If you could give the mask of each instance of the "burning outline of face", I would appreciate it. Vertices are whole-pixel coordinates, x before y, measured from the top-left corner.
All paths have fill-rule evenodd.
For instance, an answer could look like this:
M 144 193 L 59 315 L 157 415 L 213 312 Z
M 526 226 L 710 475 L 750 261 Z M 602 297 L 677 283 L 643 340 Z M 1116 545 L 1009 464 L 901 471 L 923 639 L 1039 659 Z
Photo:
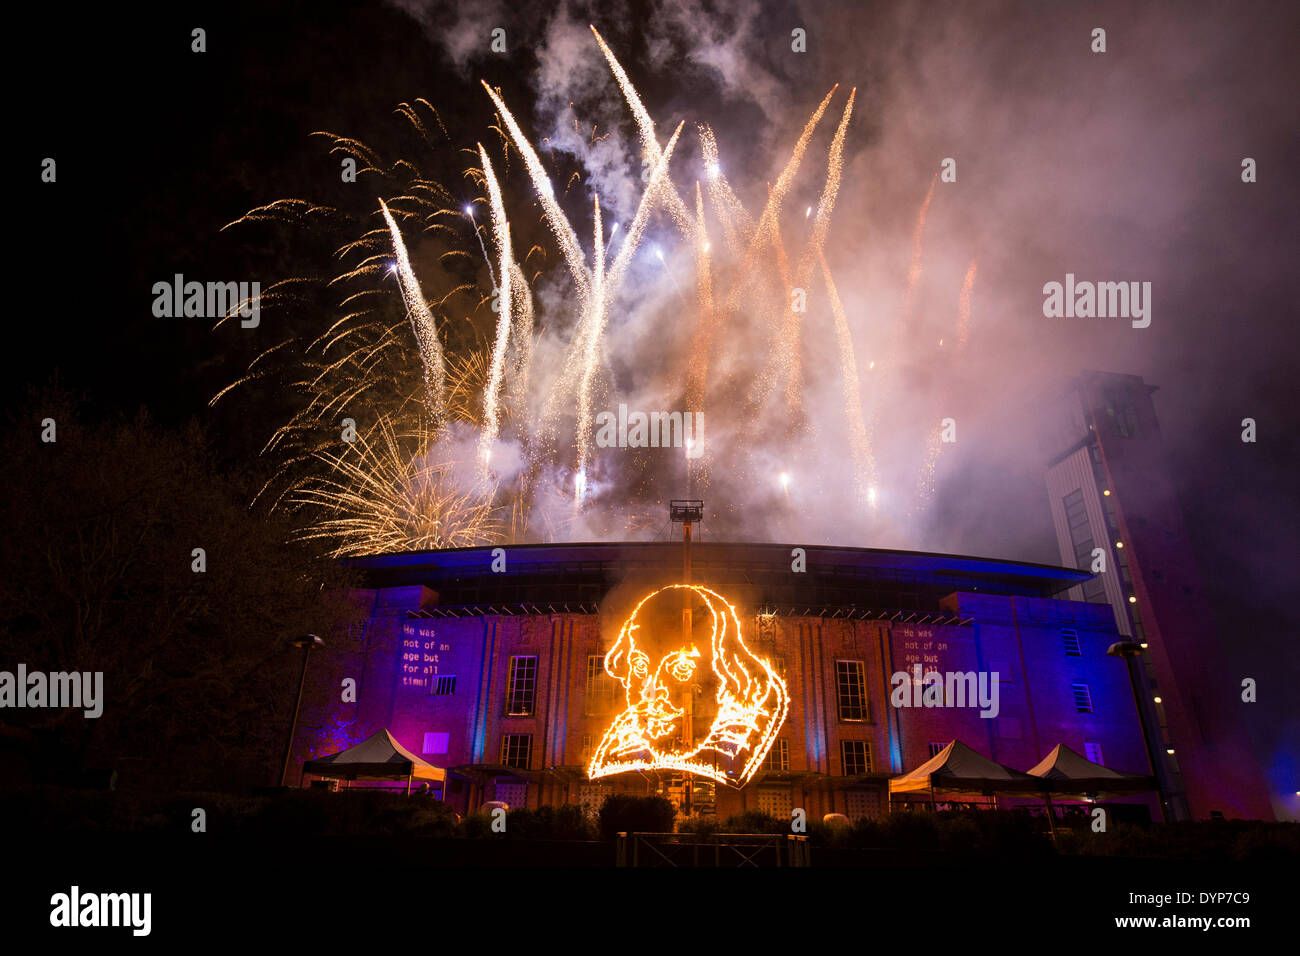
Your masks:
M 590 779 L 631 771 L 670 769 L 695 773 L 728 785 L 743 786 L 759 768 L 786 719 L 789 705 L 788 690 L 769 662 L 753 654 L 744 643 L 735 608 L 714 591 L 700 586 L 679 584 L 665 587 L 644 596 L 621 627 L 615 646 L 604 656 L 605 671 L 623 685 L 627 706 L 605 732 L 586 770 Z M 654 597 L 675 590 L 692 590 L 702 599 L 712 616 L 711 664 L 718 681 L 717 714 L 704 741 L 688 750 L 681 740 L 683 709 L 674 703 L 670 685 L 687 683 L 694 677 L 701 654 L 693 644 L 668 652 L 652 670 L 651 658 L 636 645 L 637 616 L 643 606 Z M 722 760 L 703 759 L 709 753 Z

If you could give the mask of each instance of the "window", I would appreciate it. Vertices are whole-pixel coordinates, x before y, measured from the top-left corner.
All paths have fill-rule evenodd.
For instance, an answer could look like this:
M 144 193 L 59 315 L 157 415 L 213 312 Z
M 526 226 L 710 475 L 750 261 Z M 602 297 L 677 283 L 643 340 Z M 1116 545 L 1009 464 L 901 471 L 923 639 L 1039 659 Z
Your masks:
M 762 764 L 762 770 L 772 772 L 783 772 L 789 770 L 789 748 L 788 741 L 784 739 L 777 739 L 767 754 Z
M 507 716 L 528 716 L 533 714 L 535 706 L 535 695 L 537 671 L 537 656 L 517 656 L 510 659 L 507 698 Z
M 430 696 L 450 696 L 455 694 L 456 679 L 456 675 L 434 675 L 430 683 Z
M 1104 394 L 1107 414 L 1110 419 L 1114 433 L 1119 437 L 1128 438 L 1138 437 L 1138 422 L 1135 406 L 1121 390 L 1115 389 L 1106 389 Z
M 1076 657 L 1082 657 L 1082 652 L 1078 631 L 1074 629 L 1063 629 L 1062 634 L 1065 656 Z
M 784 658 L 777 657 L 779 658 L 773 658 L 771 662 L 776 674 L 784 681 L 786 677 L 786 663 Z
M 948 744 L 941 742 L 930 742 L 928 745 L 929 756 L 931 759 L 937 756 Z
M 1063 504 L 1068 528 L 1077 568 L 1081 570 L 1090 570 L 1092 566 L 1094 541 L 1081 488 L 1064 497 Z M 1092 602 L 1105 602 L 1104 587 L 1099 578 L 1094 577 L 1082 585 L 1084 600 Z
M 1101 743 L 1093 742 L 1085 742 L 1085 756 L 1087 760 L 1100 765 L 1104 765 Z
M 1072 690 L 1077 712 L 1082 713 L 1093 713 L 1093 703 L 1091 698 L 1089 686 L 1085 683 L 1076 682 L 1072 684 Z
M 348 629 L 348 637 L 357 641 L 364 640 L 367 636 L 369 631 L 370 619 L 360 619 L 349 622 Z
M 507 766 L 528 769 L 531 753 L 531 735 L 519 734 L 503 734 L 501 764 Z
M 843 721 L 863 721 L 867 719 L 865 691 L 864 661 L 838 660 L 836 664 L 839 719 Z
M 449 733 L 445 732 L 425 732 L 423 739 L 423 744 L 421 752 L 427 754 L 446 754 L 448 751 Z
M 588 655 L 586 673 L 586 713 L 591 714 L 600 713 L 607 709 L 614 702 L 616 682 L 604 671 L 604 655 Z
M 848 776 L 860 775 L 871 772 L 871 760 L 870 745 L 868 741 L 860 740 L 842 740 L 841 745 L 841 752 L 843 767 L 843 775 Z

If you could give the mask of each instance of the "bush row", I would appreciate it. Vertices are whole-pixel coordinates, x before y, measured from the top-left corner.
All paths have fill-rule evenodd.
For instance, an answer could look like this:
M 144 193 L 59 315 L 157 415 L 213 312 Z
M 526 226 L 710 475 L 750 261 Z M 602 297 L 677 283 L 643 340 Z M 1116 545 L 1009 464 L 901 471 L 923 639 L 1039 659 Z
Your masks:
M 325 792 L 292 789 L 265 797 L 196 792 L 160 799 L 120 791 L 97 792 L 44 787 L 0 792 L 0 818 L 23 822 L 27 835 L 189 831 L 197 808 L 204 809 L 207 832 L 257 837 L 380 837 L 393 836 L 612 842 L 618 832 L 685 832 L 706 836 L 729 833 L 790 833 L 790 822 L 755 810 L 726 818 L 677 818 L 672 804 L 662 797 L 610 796 L 594 819 L 574 805 L 509 810 L 504 833 L 494 831 L 491 813 L 478 811 L 463 818 L 448 805 L 425 796 L 358 791 Z M 1151 826 L 1116 825 L 1101 834 L 1087 828 L 1059 826 L 1054 840 L 1046 831 L 1043 820 L 1022 811 L 986 811 L 902 812 L 841 826 L 809 820 L 805 832 L 813 846 L 1032 857 L 1056 855 L 1213 860 L 1246 862 L 1300 860 L 1300 824 L 1227 821 Z

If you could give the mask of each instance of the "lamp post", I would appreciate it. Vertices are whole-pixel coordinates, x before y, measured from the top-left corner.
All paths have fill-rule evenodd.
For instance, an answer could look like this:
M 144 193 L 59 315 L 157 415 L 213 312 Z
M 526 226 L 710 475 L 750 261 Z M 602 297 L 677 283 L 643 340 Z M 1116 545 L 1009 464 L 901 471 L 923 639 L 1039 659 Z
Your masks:
M 1137 658 L 1144 652 L 1141 644 L 1131 641 L 1120 641 L 1112 644 L 1106 651 L 1107 655 L 1123 659 L 1126 666 L 1134 699 L 1145 748 L 1156 786 L 1163 823 L 1169 823 L 1169 811 L 1164 787 L 1162 781 L 1161 765 L 1152 744 L 1152 736 L 1147 725 L 1145 700 L 1140 688 L 1137 670 L 1138 664 Z
M 683 524 L 683 584 L 690 585 L 692 568 L 691 557 L 692 525 L 703 521 L 703 501 L 698 499 L 675 499 L 670 502 L 670 522 Z M 694 743 L 694 729 L 693 725 L 694 707 L 693 693 L 695 685 L 689 682 L 684 689 L 682 732 L 683 748 L 692 748 Z M 692 593 L 688 588 L 683 590 L 682 627 L 683 648 L 690 646 L 693 634 L 692 605 Z M 683 800 L 683 810 L 686 815 L 693 813 L 693 775 L 683 768 L 682 773 L 684 787 Z
M 308 634 L 291 642 L 291 646 L 300 647 L 304 650 L 298 688 L 291 726 L 285 748 L 279 785 L 284 788 L 297 725 L 305 682 L 308 661 L 312 647 L 323 647 L 324 641 L 316 635 Z

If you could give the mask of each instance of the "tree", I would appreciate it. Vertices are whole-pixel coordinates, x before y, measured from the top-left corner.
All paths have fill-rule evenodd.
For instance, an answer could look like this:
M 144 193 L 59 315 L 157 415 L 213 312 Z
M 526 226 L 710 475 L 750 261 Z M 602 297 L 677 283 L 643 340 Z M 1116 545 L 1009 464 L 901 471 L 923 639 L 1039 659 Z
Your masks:
M 0 727 L 65 767 L 115 766 L 124 777 L 182 787 L 263 784 L 272 780 L 290 717 L 299 654 L 287 647 L 290 638 L 306 633 L 332 634 L 343 630 L 342 571 L 302 545 L 289 544 L 285 522 L 247 508 L 256 486 L 249 475 L 221 473 L 197 424 L 173 432 L 156 427 L 143 412 L 131 420 L 90 421 L 71 396 L 50 390 L 34 395 L 14 417 L 3 441 L 9 484 L 0 506 L 7 540 L 0 559 L 0 632 L 5 650 L 3 669 L 103 672 L 103 715 L 91 720 L 79 709 L 7 710 L 0 712 Z M 55 419 L 56 442 L 42 442 L 41 421 Z M 204 552 L 200 571 L 195 548 Z

